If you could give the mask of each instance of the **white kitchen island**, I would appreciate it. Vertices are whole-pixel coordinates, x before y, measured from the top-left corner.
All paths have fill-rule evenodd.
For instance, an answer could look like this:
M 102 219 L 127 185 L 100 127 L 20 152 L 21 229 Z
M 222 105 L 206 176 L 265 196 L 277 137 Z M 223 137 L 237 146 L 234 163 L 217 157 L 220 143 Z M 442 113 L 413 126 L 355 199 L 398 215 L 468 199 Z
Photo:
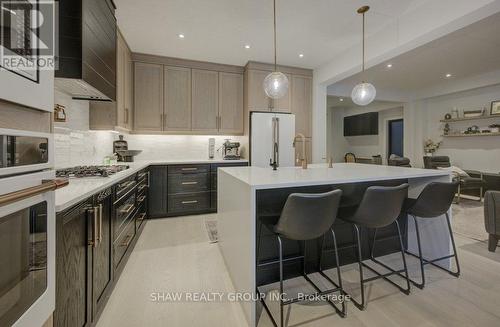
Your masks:
M 348 190 L 375 185 L 393 185 L 405 182 L 409 184 L 409 197 L 416 198 L 427 183 L 438 181 L 451 181 L 451 174 L 447 171 L 360 164 L 350 164 L 338 163 L 329 168 L 325 165 L 312 165 L 306 170 L 299 168 L 279 168 L 276 172 L 269 168 L 249 167 L 219 168 L 218 179 L 218 228 L 219 246 L 236 292 L 255 294 L 257 283 L 256 254 L 256 231 L 259 201 L 266 201 L 278 194 L 289 192 L 316 190 L 326 187 L 333 189 L 337 187 Z M 422 221 L 421 230 L 424 256 L 431 258 L 450 254 L 451 247 L 445 218 Z M 256 326 L 256 301 L 240 301 L 249 326 Z M 407 225 L 408 235 L 408 249 L 416 254 L 416 238 L 413 224 L 410 218 Z M 449 261 L 445 260 L 440 264 L 449 266 Z M 359 198 L 360 194 L 353 193 L 352 198 Z

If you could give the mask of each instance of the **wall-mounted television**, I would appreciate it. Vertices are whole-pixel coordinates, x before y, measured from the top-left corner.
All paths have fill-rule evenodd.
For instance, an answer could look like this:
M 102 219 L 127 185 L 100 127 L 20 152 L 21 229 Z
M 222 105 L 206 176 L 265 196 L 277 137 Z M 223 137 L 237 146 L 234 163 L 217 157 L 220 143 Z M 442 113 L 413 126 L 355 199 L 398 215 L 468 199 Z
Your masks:
M 369 113 L 361 114 L 357 115 L 344 117 L 344 136 L 350 136 L 373 135 L 378 135 L 378 112 L 371 112 Z

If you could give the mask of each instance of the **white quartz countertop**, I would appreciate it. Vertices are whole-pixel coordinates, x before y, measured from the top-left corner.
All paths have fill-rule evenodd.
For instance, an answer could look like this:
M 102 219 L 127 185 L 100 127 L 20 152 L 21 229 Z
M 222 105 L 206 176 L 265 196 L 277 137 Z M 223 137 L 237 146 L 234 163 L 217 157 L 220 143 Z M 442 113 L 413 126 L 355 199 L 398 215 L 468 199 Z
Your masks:
M 333 165 L 333 168 L 328 168 L 327 164 L 312 164 L 305 170 L 298 167 L 280 167 L 277 171 L 273 171 L 272 168 L 248 167 L 229 167 L 220 169 L 224 172 L 247 184 L 255 189 L 265 189 L 300 186 L 364 182 L 382 180 L 407 179 L 428 177 L 449 176 L 450 172 L 442 170 L 437 170 L 388 166 L 364 164 L 346 163 L 338 163 Z
M 121 180 L 149 166 L 154 165 L 194 164 L 212 164 L 227 163 L 225 164 L 248 162 L 247 160 L 217 160 L 167 160 L 145 161 L 140 161 L 129 163 L 118 163 L 121 164 L 130 166 L 130 168 L 121 172 L 115 174 L 109 177 L 71 178 L 67 187 L 55 191 L 55 202 L 56 212 L 60 212 L 115 184 Z

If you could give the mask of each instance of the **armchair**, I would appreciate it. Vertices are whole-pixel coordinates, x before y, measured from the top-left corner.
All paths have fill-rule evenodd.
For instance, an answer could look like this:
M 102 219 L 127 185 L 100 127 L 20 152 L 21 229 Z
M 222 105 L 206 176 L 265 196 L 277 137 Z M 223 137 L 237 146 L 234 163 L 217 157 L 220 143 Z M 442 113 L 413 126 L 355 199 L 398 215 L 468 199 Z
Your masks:
M 498 242 L 500 239 L 500 191 L 487 191 L 485 194 L 484 210 L 485 228 L 489 236 L 488 251 L 495 252 Z
M 405 157 L 400 157 L 395 155 L 391 155 L 388 160 L 388 165 L 391 166 L 408 167 L 408 168 L 412 167 L 410 163 L 410 159 Z
M 483 197 L 483 190 L 484 182 L 483 177 L 481 172 L 472 170 L 466 170 L 467 176 L 462 176 L 458 174 L 453 174 L 455 175 L 454 179 L 459 181 L 458 193 L 457 198 L 457 202 L 459 204 L 462 191 L 469 190 L 479 190 L 479 201 L 482 201 Z M 450 160 L 448 156 L 434 156 L 430 157 L 424 157 L 424 167 L 428 169 L 448 168 L 451 167 Z

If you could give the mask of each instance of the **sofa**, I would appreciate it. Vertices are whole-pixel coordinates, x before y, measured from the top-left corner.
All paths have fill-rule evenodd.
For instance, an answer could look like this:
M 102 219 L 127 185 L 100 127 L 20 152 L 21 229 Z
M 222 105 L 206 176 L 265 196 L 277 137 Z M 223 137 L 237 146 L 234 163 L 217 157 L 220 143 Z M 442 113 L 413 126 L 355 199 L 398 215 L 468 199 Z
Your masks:
M 495 252 L 498 242 L 500 239 L 500 191 L 486 191 L 484 199 L 484 214 L 485 228 L 489 236 L 489 243 L 488 248 L 490 252 Z

